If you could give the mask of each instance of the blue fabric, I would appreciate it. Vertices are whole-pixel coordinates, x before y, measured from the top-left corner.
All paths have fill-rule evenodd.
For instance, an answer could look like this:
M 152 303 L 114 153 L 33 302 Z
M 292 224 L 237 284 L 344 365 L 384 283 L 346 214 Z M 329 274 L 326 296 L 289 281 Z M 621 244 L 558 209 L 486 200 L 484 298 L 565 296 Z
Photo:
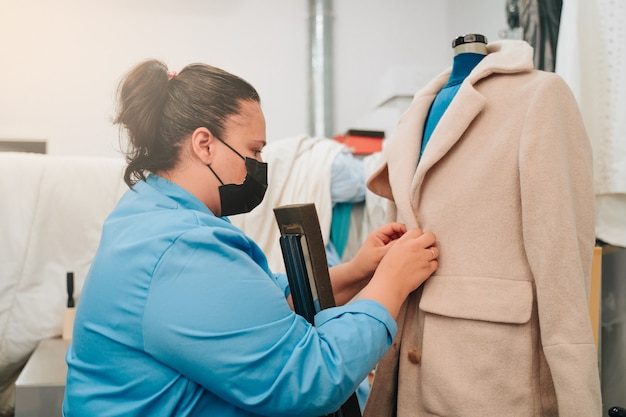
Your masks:
M 348 240 L 351 220 L 352 207 L 352 203 L 343 202 L 341 203 L 337 203 L 333 206 L 331 227 L 330 234 L 330 239 L 336 251 L 340 260 L 342 257 Z
M 332 240 L 330 241 L 329 241 L 325 248 L 328 266 L 331 267 L 337 265 L 341 263 L 341 260 L 333 244 Z
M 101 242 L 84 285 L 78 304 L 73 339 L 66 356 L 68 370 L 63 412 L 65 416 L 256 416 L 320 416 L 336 410 L 366 377 L 388 348 L 397 330 L 395 322 L 380 304 L 365 299 L 345 306 L 326 309 L 317 314 L 314 327 L 292 311 L 285 300 L 288 285 L 285 275 L 273 275 L 260 248 L 225 218 L 217 218 L 198 200 L 182 188 L 162 178 L 152 175 L 125 194 L 104 224 Z
M 453 63 L 452 71 L 448 81 L 437 95 L 431 106 L 426 120 L 421 147 L 420 156 L 421 157 L 434 130 L 450 103 L 453 99 L 458 91 L 463 81 L 471 71 L 486 55 L 471 53 L 463 53 L 455 56 Z
M 333 160 L 331 168 L 331 200 L 333 204 L 337 203 L 346 202 L 356 203 L 364 201 L 366 196 L 366 183 L 364 162 L 347 151 L 342 151 L 337 154 Z
M 348 240 L 349 234 L 352 209 L 352 203 L 360 203 L 365 201 L 366 191 L 366 181 L 363 161 L 347 151 L 341 151 L 335 157 L 332 164 L 331 173 L 331 199 L 333 206 L 330 235 L 326 250 L 329 266 L 333 266 L 340 262 Z

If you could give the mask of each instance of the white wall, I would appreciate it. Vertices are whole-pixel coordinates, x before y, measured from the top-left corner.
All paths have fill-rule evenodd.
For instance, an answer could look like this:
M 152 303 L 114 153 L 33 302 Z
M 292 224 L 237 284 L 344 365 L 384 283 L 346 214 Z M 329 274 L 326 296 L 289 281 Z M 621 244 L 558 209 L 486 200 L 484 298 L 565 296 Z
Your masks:
M 479 33 L 485 35 L 489 42 L 497 41 L 501 38 L 502 32 L 508 29 L 506 18 L 506 0 L 448 0 L 448 29 L 449 45 L 455 37 L 470 33 Z
M 78 0 L 1 0 L 0 8 L 0 140 L 48 140 L 48 152 L 52 154 L 119 156 L 118 131 L 111 123 L 114 112 L 115 89 L 122 75 L 133 65 L 146 58 L 161 58 L 175 71 L 192 62 L 205 62 L 223 68 L 247 79 L 260 91 L 266 116 L 269 140 L 308 133 L 307 83 L 308 79 L 308 0 L 110 0 L 97 2 Z M 416 0 L 335 0 L 334 4 L 334 132 L 343 132 L 367 116 L 374 106 L 374 92 L 386 74 L 398 67 L 426 67 L 440 70 L 451 63 L 451 39 L 465 30 L 465 18 L 487 21 L 486 30 L 493 31 L 505 1 L 459 0 L 438 1 Z M 471 4 L 476 13 L 468 14 L 459 10 Z M 471 31 L 485 33 L 478 22 Z
M 335 103 L 335 127 L 338 134 L 350 128 L 365 128 L 385 131 L 388 136 L 392 133 L 399 117 L 409 104 L 414 93 L 442 71 L 451 65 L 453 56 L 452 40 L 458 36 L 470 33 L 482 33 L 491 41 L 499 40 L 498 32 L 506 28 L 505 0 L 338 0 L 334 2 L 335 16 L 335 68 L 336 80 Z

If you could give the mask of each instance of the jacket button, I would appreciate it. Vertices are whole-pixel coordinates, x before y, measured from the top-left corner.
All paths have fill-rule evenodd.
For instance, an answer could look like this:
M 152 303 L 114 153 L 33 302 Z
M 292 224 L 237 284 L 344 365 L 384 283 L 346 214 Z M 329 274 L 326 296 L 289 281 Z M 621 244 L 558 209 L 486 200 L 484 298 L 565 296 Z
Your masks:
M 421 353 L 416 349 L 412 349 L 408 351 L 408 357 L 409 361 L 415 364 L 416 364 L 420 363 L 421 359 Z

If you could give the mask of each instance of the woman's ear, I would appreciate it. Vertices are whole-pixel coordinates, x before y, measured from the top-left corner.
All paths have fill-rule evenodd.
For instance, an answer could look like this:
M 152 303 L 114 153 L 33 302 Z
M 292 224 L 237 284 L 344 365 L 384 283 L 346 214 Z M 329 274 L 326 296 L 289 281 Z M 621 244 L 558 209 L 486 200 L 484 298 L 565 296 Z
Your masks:
M 199 159 L 204 165 L 208 165 L 212 163 L 213 152 L 211 152 L 211 147 L 216 139 L 214 135 L 205 127 L 200 127 L 195 130 L 192 134 L 191 139 L 191 148 L 194 157 Z

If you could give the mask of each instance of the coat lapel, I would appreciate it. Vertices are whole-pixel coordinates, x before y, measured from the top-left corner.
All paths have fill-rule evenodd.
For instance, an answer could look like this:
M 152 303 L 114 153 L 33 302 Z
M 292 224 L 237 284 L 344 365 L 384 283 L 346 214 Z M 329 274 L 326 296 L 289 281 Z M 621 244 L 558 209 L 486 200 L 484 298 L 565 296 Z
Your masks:
M 461 87 L 434 130 L 421 158 L 417 167 L 410 189 L 410 195 L 415 196 L 413 200 L 414 205 L 413 209 L 416 210 L 417 197 L 426 174 L 437 162 L 443 158 L 463 135 L 474 119 L 481 113 L 485 106 L 486 100 L 482 94 L 475 90 L 472 84 L 466 81 Z
M 418 226 L 411 205 L 411 197 L 407 191 L 413 181 L 418 162 L 426 117 L 431 105 L 437 94 L 449 78 L 450 71 L 449 69 L 437 77 L 416 94 L 409 108 L 402 116 L 390 141 L 384 149 L 384 154 L 387 165 L 389 187 L 397 208 L 400 219 L 406 223 L 409 228 Z
M 416 220 L 417 206 L 421 186 L 427 173 L 454 145 L 462 136 L 472 122 L 484 108 L 486 103 L 484 96 L 475 90 L 470 81 L 463 84 L 436 127 L 420 160 L 419 155 L 425 123 L 430 107 L 436 96 L 449 78 L 450 69 L 441 74 L 416 95 L 410 107 L 400 120 L 385 154 L 388 167 L 389 184 L 395 189 L 393 195 L 399 214 L 409 227 L 418 227 Z

